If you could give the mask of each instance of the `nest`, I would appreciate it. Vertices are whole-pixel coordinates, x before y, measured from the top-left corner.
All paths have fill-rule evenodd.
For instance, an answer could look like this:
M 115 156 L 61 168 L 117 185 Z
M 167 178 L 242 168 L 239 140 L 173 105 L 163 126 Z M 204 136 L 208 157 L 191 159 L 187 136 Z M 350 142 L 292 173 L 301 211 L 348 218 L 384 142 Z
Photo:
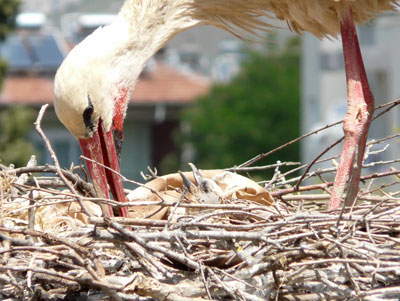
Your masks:
M 157 207 L 169 208 L 164 219 L 138 218 L 102 218 L 95 198 L 84 200 L 86 209 L 90 208 L 91 217 L 84 216 L 73 194 L 26 184 L 18 184 L 18 178 L 7 172 L 2 176 L 2 209 L 0 283 L 2 297 L 58 299 L 94 296 L 119 300 L 195 300 L 218 299 L 260 300 L 273 299 L 291 300 L 354 299 L 376 300 L 380 298 L 397 299 L 400 295 L 400 202 L 393 198 L 364 201 L 342 212 L 326 212 L 322 201 L 306 200 L 299 207 L 299 198 L 288 196 L 272 205 L 241 199 L 223 199 L 217 204 L 182 201 L 187 199 L 183 190 L 181 199 L 157 202 Z M 180 207 L 186 210 L 177 217 L 173 218 Z M 147 205 L 133 202 L 130 207 Z M 156 206 L 153 200 L 147 206 Z
M 101 218 L 100 203 L 115 207 L 122 206 L 111 200 L 95 198 L 92 186 L 74 170 L 62 170 L 57 166 L 39 166 L 32 164 L 24 168 L 2 167 L 0 173 L 1 186 L 0 269 L 0 298 L 67 300 L 270 300 L 398 300 L 400 295 L 400 210 L 398 194 L 395 190 L 400 172 L 390 167 L 378 173 L 367 174 L 362 177 L 364 184 L 353 207 L 327 212 L 328 191 L 333 182 L 326 180 L 335 168 L 318 169 L 301 177 L 288 178 L 288 173 L 279 172 L 282 166 L 291 164 L 277 162 L 274 179 L 259 184 L 247 178 L 235 176 L 237 170 L 205 172 L 192 167 L 192 172 L 175 174 L 169 177 L 156 177 L 149 183 L 165 183 L 156 189 L 152 186 L 142 187 L 130 194 L 132 200 L 126 204 L 132 212 L 132 218 Z M 299 184 L 303 177 L 318 179 L 319 184 Z M 234 177 L 226 182 L 221 181 L 221 173 Z M 394 161 L 379 162 L 380 165 L 393 167 Z M 39 176 L 38 172 L 55 173 L 50 177 Z M 179 179 L 173 186 L 168 179 Z M 143 191 L 149 191 L 142 199 Z

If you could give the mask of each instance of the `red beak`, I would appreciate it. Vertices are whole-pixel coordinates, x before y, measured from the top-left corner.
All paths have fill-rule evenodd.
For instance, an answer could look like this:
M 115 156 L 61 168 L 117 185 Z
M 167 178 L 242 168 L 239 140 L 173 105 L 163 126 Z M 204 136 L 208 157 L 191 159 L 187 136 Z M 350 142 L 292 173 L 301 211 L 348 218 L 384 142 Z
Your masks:
M 100 119 L 97 130 L 91 138 L 79 139 L 79 143 L 81 147 L 84 156 L 101 164 L 99 164 L 86 160 L 87 167 L 94 186 L 94 188 L 99 197 L 104 198 L 109 198 L 108 184 L 115 200 L 119 202 L 125 202 L 126 200 L 123 189 L 121 178 L 117 173 L 118 173 L 120 173 L 119 158 L 113 136 L 113 129 L 106 133 Z M 113 216 L 113 211 L 111 206 L 103 204 L 102 203 L 101 208 L 104 216 Z M 128 217 L 128 211 L 127 207 L 119 207 L 119 216 Z M 118 154 L 121 148 L 118 147 Z M 104 168 L 103 165 L 110 169 Z M 116 171 L 116 173 L 109 169 Z

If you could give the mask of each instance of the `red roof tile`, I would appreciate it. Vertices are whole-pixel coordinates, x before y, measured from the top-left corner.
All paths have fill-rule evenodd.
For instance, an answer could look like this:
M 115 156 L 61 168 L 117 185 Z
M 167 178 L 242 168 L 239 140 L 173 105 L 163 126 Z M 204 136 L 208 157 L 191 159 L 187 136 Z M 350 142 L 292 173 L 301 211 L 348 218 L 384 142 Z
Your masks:
M 47 78 L 43 78 L 27 76 L 23 77 L 10 76 L 5 78 L 0 96 L 0 103 L 15 104 L 32 104 L 53 103 L 53 79 Z
M 131 102 L 140 103 L 185 103 L 193 101 L 197 97 L 206 94 L 209 88 L 209 82 L 206 78 L 190 73 L 186 74 L 161 64 L 157 64 L 140 78 L 134 90 L 131 98 Z M 8 76 L 4 81 L 0 97 L 0 103 L 9 104 L 40 104 L 53 102 L 53 78 L 36 77 L 32 76 Z
M 158 64 L 153 68 L 155 69 L 148 72 L 140 78 L 133 92 L 131 101 L 136 102 L 165 102 L 184 103 L 192 101 L 197 97 L 206 93 L 209 89 L 209 81 L 203 77 L 190 73 L 185 74 L 185 73 L 177 71 L 164 65 Z

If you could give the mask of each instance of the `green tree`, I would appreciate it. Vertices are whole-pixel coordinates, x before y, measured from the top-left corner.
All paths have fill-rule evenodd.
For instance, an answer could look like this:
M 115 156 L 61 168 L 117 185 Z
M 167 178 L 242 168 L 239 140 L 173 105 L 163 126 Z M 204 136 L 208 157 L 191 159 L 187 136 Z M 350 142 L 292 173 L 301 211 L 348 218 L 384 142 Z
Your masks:
M 1 163 L 6 164 L 12 163 L 17 166 L 25 165 L 34 151 L 33 145 L 26 141 L 25 138 L 31 127 L 35 114 L 33 109 L 19 106 L 16 106 L 5 109 L 0 112 L 0 159 Z M 0 42 L 4 40 L 8 33 L 14 28 L 16 15 L 20 4 L 20 0 L 0 0 Z M 0 88 L 2 85 L 7 68 L 7 62 L 1 59 L 0 60 Z
M 14 28 L 15 22 L 15 18 L 18 8 L 20 4 L 20 0 L 0 0 L 0 42 L 4 40 L 8 33 Z M 2 59 L 0 59 L 0 86 L 1 88 L 4 76 L 7 69 L 7 63 Z
M 19 6 L 21 2 L 20 0 L 0 0 L 0 39 L 3 40 L 10 31 L 14 28 L 15 22 L 15 17 L 17 13 Z
M 34 155 L 35 150 L 32 144 L 26 141 L 26 135 L 31 130 L 33 121 L 35 116 L 35 110 L 29 107 L 17 106 L 12 106 L 0 112 L 0 157 L 1 163 L 7 165 L 11 163 L 17 166 L 25 166 L 31 155 Z
M 257 155 L 268 151 L 283 144 L 299 135 L 299 103 L 300 95 L 299 72 L 299 39 L 289 41 L 287 49 L 283 52 L 278 52 L 278 49 L 263 53 L 259 52 L 250 52 L 247 58 L 242 65 L 241 72 L 227 85 L 214 85 L 210 92 L 185 111 L 182 116 L 182 121 L 190 126 L 189 134 L 181 138 L 181 142 L 191 144 L 196 152 L 195 163 L 202 168 L 223 168 L 237 165 Z M 299 145 L 293 145 L 266 158 L 266 163 L 274 163 L 278 160 L 285 161 L 299 160 Z

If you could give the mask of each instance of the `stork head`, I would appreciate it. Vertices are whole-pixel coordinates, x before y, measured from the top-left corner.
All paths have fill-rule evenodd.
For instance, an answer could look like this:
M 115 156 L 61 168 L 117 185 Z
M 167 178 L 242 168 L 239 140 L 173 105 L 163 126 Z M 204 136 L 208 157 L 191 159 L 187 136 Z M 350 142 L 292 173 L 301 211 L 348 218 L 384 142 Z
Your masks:
M 116 72 L 117 67 L 116 55 L 118 43 L 113 43 L 108 39 L 110 28 L 105 27 L 97 30 L 78 45 L 71 51 L 58 70 L 55 79 L 55 108 L 57 116 L 66 127 L 78 140 L 84 156 L 88 158 L 86 162 L 95 189 L 99 197 L 109 198 L 107 182 L 117 202 L 125 201 L 122 183 L 119 175 L 113 171 L 120 172 L 119 165 L 120 148 L 123 137 L 123 120 L 125 114 L 128 90 L 127 85 L 121 78 L 122 75 Z M 111 207 L 103 206 L 103 214 L 108 216 L 112 215 Z M 127 211 L 125 207 L 119 213 L 127 217 Z
M 183 1 L 125 1 L 123 6 L 115 21 L 109 25 L 96 30 L 72 50 L 62 64 L 57 72 L 55 80 L 55 108 L 57 116 L 72 134 L 78 139 L 84 156 L 90 159 L 86 163 L 95 188 L 99 196 L 108 197 L 107 181 L 116 200 L 121 201 L 125 200 L 123 189 L 120 177 L 108 168 L 119 171 L 119 153 L 123 135 L 123 121 L 126 110 L 127 96 L 134 85 L 149 58 L 171 38 L 177 33 L 198 23 L 191 16 L 185 17 L 178 5 L 187 2 Z M 103 208 L 103 214 L 112 215 L 111 211 Z M 122 215 L 127 216 L 126 210 Z M 94 163 L 93 160 L 101 164 Z

